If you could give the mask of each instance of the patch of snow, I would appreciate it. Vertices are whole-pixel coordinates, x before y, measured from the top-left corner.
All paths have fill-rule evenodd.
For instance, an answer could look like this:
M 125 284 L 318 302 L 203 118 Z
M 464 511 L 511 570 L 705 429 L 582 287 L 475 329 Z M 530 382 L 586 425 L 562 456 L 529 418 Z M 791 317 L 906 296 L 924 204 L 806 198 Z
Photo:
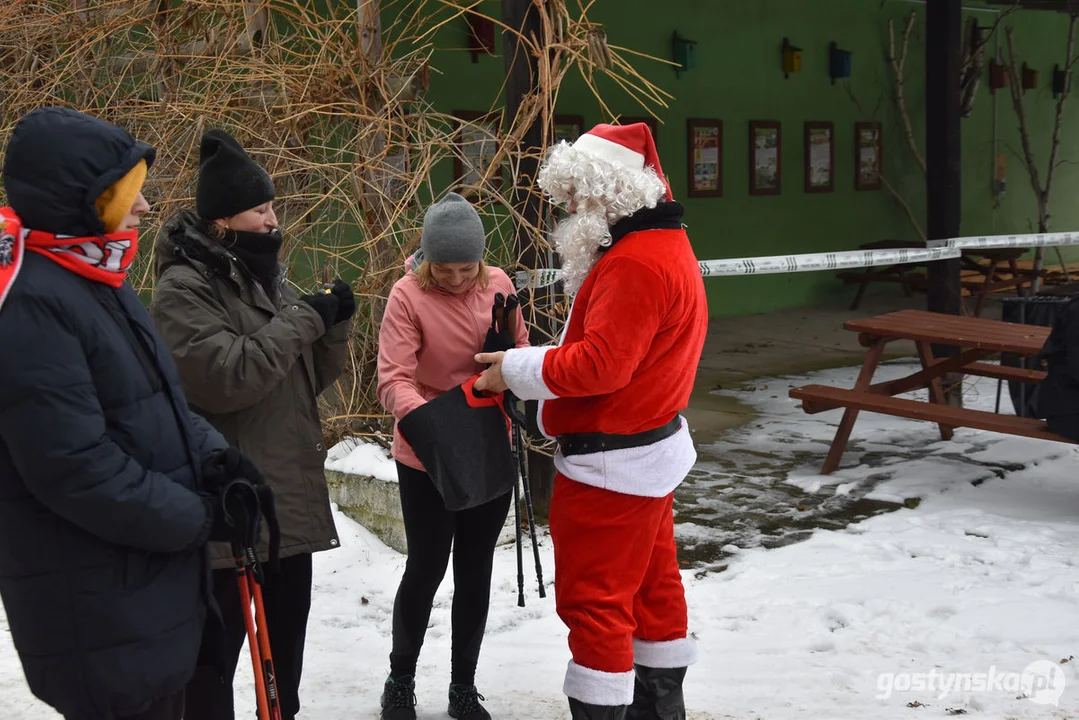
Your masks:
M 349 474 L 373 477 L 388 482 L 398 482 L 396 464 L 388 452 L 379 445 L 359 438 L 346 438 L 328 450 L 325 469 Z
M 872 497 L 921 498 L 917 506 L 874 516 L 840 530 L 817 530 L 806 540 L 774 549 L 739 548 L 721 573 L 682 573 L 701 659 L 685 679 L 688 720 L 839 720 L 941 718 L 960 712 L 982 718 L 1053 719 L 1079 716 L 1079 613 L 1079 448 L 962 429 L 945 443 L 931 424 L 862 412 L 841 469 L 827 478 L 817 475 L 841 411 L 807 415 L 786 394 L 787 387 L 812 381 L 852 387 L 858 367 L 803 376 L 766 379 L 769 391 L 737 393 L 761 413 L 751 425 L 725 435 L 722 442 L 765 458 L 775 455 L 800 458 L 786 481 L 838 494 L 872 485 Z M 393 601 L 406 559 L 338 512 L 341 547 L 315 556 L 315 585 L 302 690 L 302 720 L 377 719 L 379 694 L 388 669 Z M 512 545 L 496 550 L 491 608 L 476 682 L 497 720 L 555 720 L 569 717 L 561 683 L 569 656 L 565 628 L 555 613 L 551 540 L 543 534 L 540 547 L 548 598 L 538 598 L 531 549 L 525 545 L 526 608 L 517 607 L 516 555 Z M 452 570 L 438 591 L 418 669 L 418 712 L 421 720 L 445 719 L 451 640 Z M 30 696 L 4 623 L 0 633 L 0 695 L 12 720 L 43 720 L 57 716 Z M 245 648 L 237 678 L 237 715 L 253 712 L 252 676 Z M 353 466 L 367 474 L 393 463 L 357 445 L 329 462 L 342 463 L 362 451 Z M 995 381 L 975 381 L 967 388 L 968 406 L 994 407 Z M 692 542 L 708 528 L 686 522 L 678 536 Z M 909 364 L 888 363 L 880 375 L 909 373 Z

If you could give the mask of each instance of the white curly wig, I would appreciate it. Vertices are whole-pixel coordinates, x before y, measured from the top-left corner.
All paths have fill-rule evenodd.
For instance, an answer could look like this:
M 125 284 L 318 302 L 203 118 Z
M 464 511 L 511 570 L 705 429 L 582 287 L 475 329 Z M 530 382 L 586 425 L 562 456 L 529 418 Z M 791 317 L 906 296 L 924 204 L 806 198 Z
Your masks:
M 638 170 L 575 148 L 563 140 L 550 151 L 546 162 L 537 174 L 537 184 L 555 203 L 573 208 L 573 214 L 554 229 L 552 239 L 562 260 L 563 280 L 566 291 L 572 295 L 576 293 L 598 259 L 601 248 L 611 244 L 610 226 L 644 208 L 653 208 L 667 195 L 668 187 L 651 166 Z

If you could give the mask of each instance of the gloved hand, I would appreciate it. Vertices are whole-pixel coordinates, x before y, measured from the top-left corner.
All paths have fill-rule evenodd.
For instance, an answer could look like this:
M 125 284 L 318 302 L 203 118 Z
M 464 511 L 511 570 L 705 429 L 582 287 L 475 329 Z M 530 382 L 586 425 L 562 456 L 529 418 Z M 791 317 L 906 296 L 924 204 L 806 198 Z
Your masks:
M 199 494 L 207 514 L 210 519 L 210 532 L 206 540 L 210 542 L 219 542 L 232 544 L 233 540 L 244 542 L 243 530 L 234 525 L 235 519 L 226 511 L 223 494 L 200 492 Z
M 233 447 L 227 447 L 211 456 L 203 465 L 201 489 L 211 494 L 219 492 L 230 480 L 239 479 L 247 480 L 253 485 L 261 485 L 265 484 L 265 478 L 251 459 Z
M 248 548 L 253 548 L 258 544 L 260 532 L 260 519 L 265 518 L 270 531 L 270 564 L 276 566 L 278 562 L 280 535 L 272 488 L 266 484 L 256 485 L 242 479 L 229 480 L 218 492 L 199 492 L 207 513 L 212 518 L 208 541 L 229 543 L 234 552 L 238 553 Z
M 520 321 L 519 298 L 514 294 L 510 294 L 508 298 L 501 293 L 496 293 L 492 308 L 492 322 L 486 334 L 482 350 L 483 353 L 493 353 L 516 348 L 516 323 Z
M 340 301 L 337 295 L 331 292 L 327 293 L 303 295 L 300 299 L 308 304 L 317 311 L 323 320 L 325 328 L 328 329 L 334 325 L 338 312 Z
M 350 320 L 356 310 L 356 301 L 352 290 L 349 284 L 339 278 L 334 280 L 331 290 L 332 294 L 338 298 L 339 304 L 334 324 L 336 324 Z

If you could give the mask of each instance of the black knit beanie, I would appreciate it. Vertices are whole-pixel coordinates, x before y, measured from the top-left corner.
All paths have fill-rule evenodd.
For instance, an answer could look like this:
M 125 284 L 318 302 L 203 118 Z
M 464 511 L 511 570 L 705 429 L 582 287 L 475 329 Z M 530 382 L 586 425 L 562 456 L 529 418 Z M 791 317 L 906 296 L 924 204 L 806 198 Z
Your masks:
M 232 216 L 259 206 L 275 198 L 272 179 L 264 169 L 250 158 L 243 148 L 233 137 L 223 130 L 214 128 L 208 131 L 202 137 L 200 148 L 200 165 L 196 193 L 196 212 L 203 219 L 209 221 Z

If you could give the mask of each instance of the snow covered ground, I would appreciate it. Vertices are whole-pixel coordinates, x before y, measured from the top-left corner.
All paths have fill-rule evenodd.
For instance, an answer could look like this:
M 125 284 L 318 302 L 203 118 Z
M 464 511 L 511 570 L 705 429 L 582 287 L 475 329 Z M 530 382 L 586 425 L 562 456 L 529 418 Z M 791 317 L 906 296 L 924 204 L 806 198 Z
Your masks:
M 689 718 L 735 718 L 739 720 L 936 718 L 960 715 L 989 718 L 1079 718 L 1079 448 L 960 429 L 952 442 L 941 442 L 932 425 L 862 413 L 841 471 L 828 478 L 816 475 L 839 413 L 807 416 L 786 395 L 788 387 L 808 381 L 852 385 L 856 367 L 758 382 L 758 389 L 734 393 L 760 410 L 759 420 L 725 438 L 713 451 L 745 449 L 782 459 L 805 458 L 793 471 L 783 470 L 786 480 L 814 493 L 846 494 L 901 501 L 920 496 L 918 507 L 878 515 L 839 531 L 818 530 L 806 541 L 774 549 L 734 547 L 726 572 L 684 574 L 701 659 L 686 679 Z M 305 720 L 375 719 L 390 646 L 390 611 L 405 558 L 339 514 L 342 548 L 316 556 L 316 587 L 303 692 Z M 511 546 L 498 551 L 491 615 L 477 682 L 495 718 L 543 720 L 568 717 L 560 683 L 568 656 L 564 628 L 554 612 L 550 543 L 544 538 L 542 552 L 549 597 L 537 598 L 530 548 L 526 545 L 526 608 L 516 605 L 516 556 Z M 449 666 L 449 613 L 452 579 L 448 576 L 438 596 L 418 674 L 419 714 L 424 719 L 444 718 Z M 0 693 L 9 719 L 37 720 L 56 716 L 29 695 L 7 633 L 0 633 Z M 967 391 L 967 404 L 992 409 L 996 383 L 982 380 Z M 252 700 L 249 663 L 238 683 L 244 701 Z M 907 370 L 903 363 L 888 364 L 877 377 Z
M 348 438 L 331 448 L 328 453 L 325 467 L 330 470 L 348 474 L 369 476 L 387 482 L 397 482 L 397 472 L 395 463 L 381 446 L 356 438 Z

